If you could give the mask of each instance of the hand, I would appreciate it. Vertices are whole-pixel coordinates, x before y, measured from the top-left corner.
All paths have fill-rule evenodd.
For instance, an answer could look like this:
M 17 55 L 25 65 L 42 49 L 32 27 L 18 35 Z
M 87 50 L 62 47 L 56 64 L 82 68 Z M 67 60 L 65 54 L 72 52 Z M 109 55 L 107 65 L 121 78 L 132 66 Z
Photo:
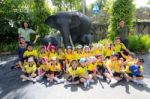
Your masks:
M 40 36 L 41 35 L 36 35 L 36 38 L 39 38 Z

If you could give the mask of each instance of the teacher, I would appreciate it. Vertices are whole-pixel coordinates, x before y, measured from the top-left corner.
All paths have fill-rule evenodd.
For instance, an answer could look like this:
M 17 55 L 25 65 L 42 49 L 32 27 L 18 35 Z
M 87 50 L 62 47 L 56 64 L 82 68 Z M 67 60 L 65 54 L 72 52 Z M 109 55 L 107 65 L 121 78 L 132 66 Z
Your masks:
M 123 20 L 122 19 L 119 23 L 119 26 L 117 30 L 116 31 L 116 35 L 118 38 L 119 36 L 122 42 L 123 44 L 124 42 L 124 44 L 128 49 L 128 41 L 129 31 L 129 27 L 125 25 L 125 21 Z
M 38 32 L 38 29 L 39 31 L 38 26 L 36 30 L 37 31 L 35 31 L 29 27 L 29 26 L 28 22 L 24 21 L 22 24 L 22 27 L 18 29 L 19 38 L 22 37 L 23 37 L 28 44 L 30 41 L 30 34 L 36 34 L 37 36 Z

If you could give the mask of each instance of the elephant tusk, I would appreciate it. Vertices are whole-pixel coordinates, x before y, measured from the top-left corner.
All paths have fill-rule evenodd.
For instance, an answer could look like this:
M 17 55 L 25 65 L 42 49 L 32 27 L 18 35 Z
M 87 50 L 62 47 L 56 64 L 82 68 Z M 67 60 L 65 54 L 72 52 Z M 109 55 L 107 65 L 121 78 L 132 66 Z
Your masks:
M 69 39 L 74 50 L 74 45 L 71 37 L 69 34 Z

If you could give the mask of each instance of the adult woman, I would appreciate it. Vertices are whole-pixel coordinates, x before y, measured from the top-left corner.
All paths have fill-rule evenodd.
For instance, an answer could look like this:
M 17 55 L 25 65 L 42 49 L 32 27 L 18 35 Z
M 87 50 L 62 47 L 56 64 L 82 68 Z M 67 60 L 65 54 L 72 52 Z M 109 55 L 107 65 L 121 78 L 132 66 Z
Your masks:
M 32 30 L 29 26 L 28 22 L 24 21 L 22 24 L 22 27 L 18 29 L 19 38 L 22 37 L 24 37 L 26 42 L 28 42 L 26 43 L 30 42 L 30 34 L 36 34 L 37 36 L 38 32 L 38 26 L 36 30 L 37 31 Z

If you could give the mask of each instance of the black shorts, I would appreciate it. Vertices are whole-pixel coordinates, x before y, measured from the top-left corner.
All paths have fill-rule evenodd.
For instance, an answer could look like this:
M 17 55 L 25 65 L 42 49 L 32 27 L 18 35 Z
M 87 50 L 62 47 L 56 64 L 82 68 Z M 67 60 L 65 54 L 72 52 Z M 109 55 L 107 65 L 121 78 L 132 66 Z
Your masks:
M 70 75 L 67 79 L 67 81 L 72 82 L 74 82 L 79 81 L 79 76 L 74 77 L 74 78 L 71 76 Z
M 114 77 L 121 77 L 123 75 L 121 73 L 115 72 L 113 74 Z
M 95 72 L 88 70 L 88 74 L 93 74 Z
M 31 74 L 25 73 L 23 74 L 27 77 L 31 76 Z
M 61 72 L 59 71 L 50 71 L 49 70 L 50 74 L 54 74 L 54 76 L 60 76 L 61 74 Z
M 129 73 L 128 74 L 127 72 L 128 76 L 133 77 L 133 74 Z M 143 75 L 137 75 L 134 77 L 143 77 Z
M 98 72 L 100 72 L 102 74 L 106 72 L 106 68 L 102 66 L 98 66 L 97 68 Z

